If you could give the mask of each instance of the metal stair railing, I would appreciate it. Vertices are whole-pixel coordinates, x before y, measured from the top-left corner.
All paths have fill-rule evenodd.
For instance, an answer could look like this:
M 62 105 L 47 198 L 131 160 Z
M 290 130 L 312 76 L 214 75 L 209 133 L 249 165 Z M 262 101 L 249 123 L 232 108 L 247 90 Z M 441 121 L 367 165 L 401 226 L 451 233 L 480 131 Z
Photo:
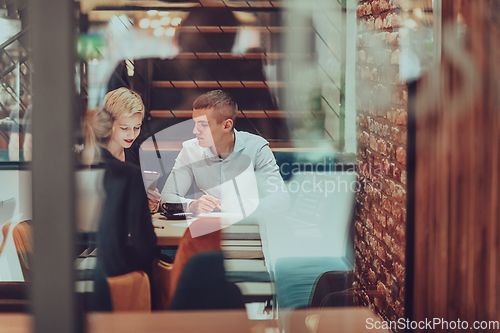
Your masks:
M 28 101 L 32 94 L 30 86 L 30 77 L 32 73 L 29 62 L 30 58 L 30 52 L 27 46 L 23 45 L 22 38 L 28 33 L 28 27 L 21 31 L 0 45 L 0 93 L 3 97 L 0 101 L 0 112 L 4 114 L 4 118 L 0 120 L 0 132 L 10 131 L 13 123 L 17 124 L 16 119 L 9 119 L 10 112 L 5 104 L 5 100 L 10 100 L 11 104 L 17 104 L 24 114 L 29 109 Z M 14 75 L 18 77 L 14 78 L 17 82 L 15 88 L 10 81 Z M 6 135 L 1 136 L 6 140 Z M 21 130 L 21 125 L 18 130 Z

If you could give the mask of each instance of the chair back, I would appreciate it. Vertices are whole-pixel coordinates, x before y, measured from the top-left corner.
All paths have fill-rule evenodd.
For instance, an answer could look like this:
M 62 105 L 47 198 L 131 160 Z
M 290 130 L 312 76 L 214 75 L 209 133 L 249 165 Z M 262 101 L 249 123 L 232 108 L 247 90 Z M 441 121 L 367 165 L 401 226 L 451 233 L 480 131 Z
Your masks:
M 113 310 L 114 312 L 137 311 L 151 311 L 151 304 L 150 285 L 148 275 L 143 271 L 135 271 L 123 275 L 112 277 L 108 277 L 107 280 L 109 286 Z
M 221 250 L 221 238 L 220 221 L 211 221 L 197 220 L 191 224 L 190 228 L 188 228 L 180 240 L 178 250 L 175 256 L 172 270 L 170 276 L 170 300 L 173 296 L 178 282 L 185 265 L 195 254 L 206 251 Z M 194 227 L 195 229 L 197 223 L 215 224 L 212 226 L 208 226 L 213 232 L 197 237 L 192 237 L 190 229 Z M 219 224 L 219 228 L 215 228 L 217 223 Z
M 2 233 L 3 236 L 2 241 L 0 245 L 0 254 L 1 254 L 5 245 L 9 229 L 10 229 L 11 222 L 9 221 L 3 225 L 1 229 Z
M 31 259 L 30 259 L 33 252 L 33 234 L 32 227 L 25 221 L 19 223 L 14 227 L 12 231 L 12 235 L 15 246 L 19 259 L 21 267 L 25 281 L 29 281 L 29 275 L 31 264 L 30 266 Z
M 170 301 L 170 295 L 171 273 L 173 268 L 173 264 L 160 260 L 156 260 L 153 264 L 152 280 L 153 300 L 157 310 L 168 310 Z
M 222 251 L 207 251 L 197 254 L 192 257 L 185 266 L 171 302 L 170 310 L 211 310 L 234 309 L 244 309 L 245 305 L 242 294 L 238 287 L 234 283 L 226 282 Z

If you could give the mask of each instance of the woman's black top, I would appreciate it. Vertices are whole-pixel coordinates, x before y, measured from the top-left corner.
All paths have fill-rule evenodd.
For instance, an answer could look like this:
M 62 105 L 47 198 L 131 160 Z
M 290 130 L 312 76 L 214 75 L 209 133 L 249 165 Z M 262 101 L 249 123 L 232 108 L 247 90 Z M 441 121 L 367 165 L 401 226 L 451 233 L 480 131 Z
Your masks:
M 97 256 L 107 276 L 116 276 L 139 270 L 145 271 L 150 277 L 154 258 L 159 256 L 159 249 L 156 245 L 157 240 L 152 223 L 147 198 L 140 168 L 132 164 L 120 161 L 104 148 L 102 154 L 105 164 L 104 188 L 107 195 L 98 231 L 97 242 L 98 252 Z

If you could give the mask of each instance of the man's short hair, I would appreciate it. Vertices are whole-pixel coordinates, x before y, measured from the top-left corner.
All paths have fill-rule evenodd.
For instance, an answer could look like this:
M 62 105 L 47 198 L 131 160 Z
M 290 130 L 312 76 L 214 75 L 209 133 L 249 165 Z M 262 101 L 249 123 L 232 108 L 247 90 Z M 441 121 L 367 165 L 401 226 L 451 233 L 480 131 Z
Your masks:
M 238 107 L 236 102 L 232 96 L 228 93 L 222 90 L 218 89 L 203 94 L 196 99 L 193 104 L 193 109 L 207 109 L 212 108 L 216 110 L 215 116 L 218 123 L 221 123 L 227 119 L 232 119 L 234 124 L 236 120 L 238 113 Z

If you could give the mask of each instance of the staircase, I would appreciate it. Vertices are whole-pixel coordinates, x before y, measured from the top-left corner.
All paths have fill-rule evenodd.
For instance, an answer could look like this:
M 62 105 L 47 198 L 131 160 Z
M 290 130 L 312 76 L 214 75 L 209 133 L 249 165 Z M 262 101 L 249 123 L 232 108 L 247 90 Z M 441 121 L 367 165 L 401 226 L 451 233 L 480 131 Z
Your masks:
M 124 2 L 127 6 L 104 6 L 94 9 L 100 11 L 118 10 L 157 11 L 148 19 L 160 21 L 162 12 L 168 11 L 170 17 L 183 16 L 182 22 L 175 29 L 180 52 L 174 59 L 145 59 L 126 62 L 129 67 L 133 62 L 133 77 L 125 79 L 123 69 L 114 75 L 116 84 L 109 89 L 127 85 L 141 94 L 153 120 L 162 129 L 191 118 L 193 101 L 201 94 L 214 89 L 224 89 L 233 95 L 238 102 L 239 113 L 235 129 L 257 134 L 268 140 L 273 149 L 292 149 L 298 145 L 315 147 L 316 142 L 329 142 L 341 152 L 343 145 L 343 91 L 344 87 L 342 54 L 334 54 L 340 78 L 336 80 L 318 61 L 317 49 L 329 49 L 331 46 L 311 22 L 294 30 L 311 41 L 311 47 L 293 55 L 312 64 L 317 62 L 321 76 L 331 80 L 332 92 L 323 94 L 321 86 L 316 89 L 304 88 L 307 108 L 295 109 L 285 106 L 284 100 L 289 87 L 285 77 L 291 55 L 286 53 L 284 42 L 287 28 L 282 26 L 284 19 L 284 1 L 241 1 L 213 0 L 211 1 L 152 2 L 148 5 L 135 1 Z M 243 47 L 245 38 L 254 40 Z M 319 41 L 325 45 L 314 46 Z M 331 2 L 340 7 L 336 1 Z
M 23 29 L 6 40 L 2 39 L 0 46 L 0 150 L 7 149 L 10 139 L 10 133 L 20 133 L 21 138 L 26 129 L 26 125 L 25 118 L 30 118 L 31 89 L 30 82 L 31 70 L 29 62 L 30 54 L 28 44 L 28 28 Z M 0 1 L 0 21 L 1 26 L 0 37 L 5 37 L 10 35 L 10 31 L 14 31 L 20 27 L 27 9 L 26 1 Z M 5 160 L 2 155 L 0 159 Z

